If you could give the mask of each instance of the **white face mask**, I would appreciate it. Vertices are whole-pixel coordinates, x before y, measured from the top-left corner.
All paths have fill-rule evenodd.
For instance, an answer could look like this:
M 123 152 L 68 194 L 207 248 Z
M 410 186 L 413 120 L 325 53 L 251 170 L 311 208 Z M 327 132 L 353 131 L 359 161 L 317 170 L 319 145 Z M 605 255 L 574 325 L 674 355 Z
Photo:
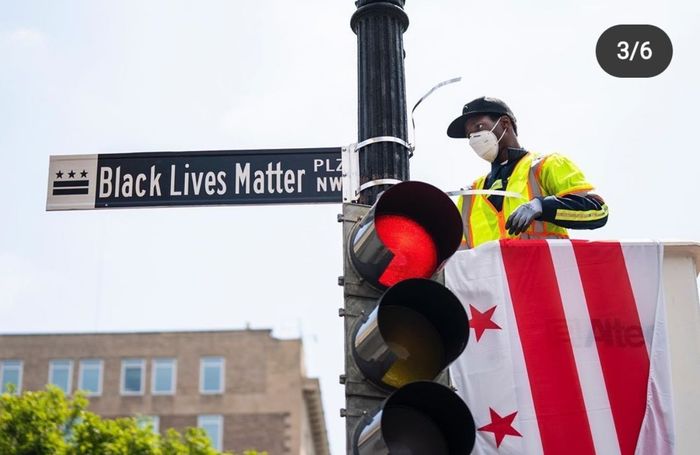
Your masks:
M 506 131 L 505 129 L 500 138 L 497 138 L 493 131 L 500 121 L 500 117 L 492 129 L 488 131 L 481 131 L 471 134 L 469 138 L 469 144 L 478 156 L 489 162 L 493 162 L 497 157 L 499 149 L 498 145 Z

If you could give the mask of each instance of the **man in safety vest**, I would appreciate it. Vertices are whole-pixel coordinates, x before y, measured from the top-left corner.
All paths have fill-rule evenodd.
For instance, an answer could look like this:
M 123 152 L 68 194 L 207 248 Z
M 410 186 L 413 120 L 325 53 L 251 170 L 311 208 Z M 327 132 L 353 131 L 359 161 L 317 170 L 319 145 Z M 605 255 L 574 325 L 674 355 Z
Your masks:
M 574 163 L 562 155 L 556 154 L 541 156 L 524 149 L 518 143 L 516 118 L 508 106 L 501 100 L 489 97 L 480 97 L 466 104 L 461 115 L 448 126 L 447 135 L 453 138 L 467 138 L 472 149 L 482 158 L 491 163 L 491 172 L 477 179 L 470 188 L 476 190 L 495 190 L 501 194 L 476 194 L 460 196 L 458 203 L 464 225 L 463 247 L 472 248 L 488 241 L 509 238 L 568 238 L 567 228 L 582 229 L 595 229 L 601 227 L 607 222 L 608 208 L 601 197 L 589 192 L 593 187 Z

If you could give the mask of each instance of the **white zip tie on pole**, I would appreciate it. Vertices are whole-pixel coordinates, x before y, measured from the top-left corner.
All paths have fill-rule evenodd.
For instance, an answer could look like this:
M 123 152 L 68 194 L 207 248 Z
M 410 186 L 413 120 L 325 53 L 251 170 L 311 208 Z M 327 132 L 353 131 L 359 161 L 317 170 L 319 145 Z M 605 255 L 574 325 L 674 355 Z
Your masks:
M 412 146 L 404 140 L 397 137 L 391 136 L 378 136 L 380 137 L 375 137 L 364 140 L 361 142 L 356 144 L 355 149 L 358 150 L 368 145 L 384 142 L 391 142 L 400 144 L 406 148 L 410 151 L 412 151 Z

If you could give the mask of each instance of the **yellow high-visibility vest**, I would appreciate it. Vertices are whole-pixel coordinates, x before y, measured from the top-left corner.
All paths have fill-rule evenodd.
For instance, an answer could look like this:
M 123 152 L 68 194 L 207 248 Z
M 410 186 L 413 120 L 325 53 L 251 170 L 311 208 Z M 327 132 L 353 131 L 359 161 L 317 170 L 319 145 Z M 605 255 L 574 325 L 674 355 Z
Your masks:
M 524 198 L 504 197 L 502 211 L 498 211 L 487 198 L 487 195 L 464 195 L 459 198 L 458 203 L 464 226 L 462 248 L 473 248 L 485 242 L 494 240 L 512 238 L 568 238 L 567 229 L 548 222 L 535 220 L 524 233 L 517 236 L 510 235 L 505 228 L 505 223 L 509 216 L 521 205 L 536 197 L 555 195 L 559 196 L 593 189 L 592 185 L 588 183 L 579 168 L 571 161 L 562 155 L 554 154 L 542 157 L 528 152 L 516 165 L 508 180 L 506 188 L 494 187 L 488 189 L 500 189 L 521 194 Z M 485 175 L 473 182 L 472 189 L 484 189 Z

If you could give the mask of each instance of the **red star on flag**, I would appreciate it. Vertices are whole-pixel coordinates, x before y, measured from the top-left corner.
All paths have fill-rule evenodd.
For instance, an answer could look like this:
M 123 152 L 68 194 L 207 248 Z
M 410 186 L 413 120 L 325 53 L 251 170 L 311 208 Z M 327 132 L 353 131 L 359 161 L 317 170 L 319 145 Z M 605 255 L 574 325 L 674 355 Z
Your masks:
M 497 413 L 493 409 L 489 408 L 491 420 L 492 422 L 478 429 L 478 431 L 493 432 L 496 440 L 496 447 L 498 448 L 506 435 L 522 437 L 520 433 L 512 427 L 512 423 L 517 413 L 517 411 L 509 415 L 502 417 Z
M 475 307 L 470 304 L 469 306 L 472 317 L 469 321 L 470 327 L 475 330 L 477 343 L 478 342 L 486 329 L 500 329 L 502 328 L 491 320 L 497 306 L 494 306 L 483 313 L 479 312 Z

